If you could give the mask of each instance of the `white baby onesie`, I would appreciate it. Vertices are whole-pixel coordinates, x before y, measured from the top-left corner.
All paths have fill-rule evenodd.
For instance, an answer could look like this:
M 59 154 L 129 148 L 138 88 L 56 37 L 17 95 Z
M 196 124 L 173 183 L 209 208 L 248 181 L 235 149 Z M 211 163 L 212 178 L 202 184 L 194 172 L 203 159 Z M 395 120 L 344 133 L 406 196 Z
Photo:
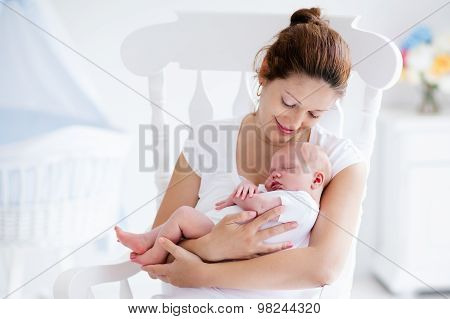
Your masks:
M 264 229 L 271 227 L 290 221 L 296 221 L 299 225 L 292 230 L 276 235 L 265 240 L 265 243 L 278 243 L 290 241 L 294 244 L 292 248 L 305 247 L 309 245 L 309 235 L 311 230 L 314 225 L 318 215 L 319 207 L 310 194 L 304 191 L 291 191 L 285 190 L 267 191 L 264 185 L 260 184 L 258 188 L 261 196 L 279 197 L 284 208 L 283 212 L 278 221 L 270 221 L 260 227 Z M 242 211 L 239 206 L 235 205 L 219 210 L 212 209 L 205 213 L 216 225 L 224 216 Z

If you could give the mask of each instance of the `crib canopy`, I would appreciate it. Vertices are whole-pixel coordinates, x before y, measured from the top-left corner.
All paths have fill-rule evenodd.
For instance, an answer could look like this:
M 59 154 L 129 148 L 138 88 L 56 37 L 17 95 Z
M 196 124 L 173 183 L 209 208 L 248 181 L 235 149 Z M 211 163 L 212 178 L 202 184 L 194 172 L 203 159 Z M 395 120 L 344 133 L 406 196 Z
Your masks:
M 52 35 L 56 35 L 67 41 L 62 27 L 48 2 L 32 0 L 8 0 L 0 2 L 0 135 L 0 144 L 11 142 L 71 124 L 89 125 L 103 127 L 109 127 L 106 119 L 99 110 L 100 101 L 95 93 L 95 89 L 83 71 L 85 66 L 83 60 L 73 52 L 55 39 Z

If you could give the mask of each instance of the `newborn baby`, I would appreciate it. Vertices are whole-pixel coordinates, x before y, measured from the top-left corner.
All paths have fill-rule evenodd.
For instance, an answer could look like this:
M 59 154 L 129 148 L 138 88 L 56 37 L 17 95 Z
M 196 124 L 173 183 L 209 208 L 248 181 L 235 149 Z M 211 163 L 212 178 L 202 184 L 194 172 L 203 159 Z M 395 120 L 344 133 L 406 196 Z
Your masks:
M 202 237 L 211 231 L 215 223 L 225 215 L 245 210 L 250 211 L 256 211 L 258 215 L 283 204 L 284 210 L 281 215 L 263 225 L 261 229 L 272 227 L 281 223 L 296 221 L 299 227 L 269 238 L 264 243 L 278 243 L 287 241 L 291 243 L 287 248 L 308 246 L 309 240 L 309 234 L 318 216 L 320 199 L 323 190 L 331 177 L 331 165 L 325 152 L 315 145 L 308 143 L 296 143 L 287 145 L 273 154 L 271 161 L 270 174 L 264 185 L 257 186 L 245 179 L 241 182 L 228 198 L 215 204 L 216 208 L 204 213 L 187 206 L 182 206 L 175 210 L 168 220 L 163 224 L 148 232 L 141 234 L 128 233 L 116 226 L 115 228 L 118 240 L 133 251 L 130 255 L 131 260 L 142 265 L 157 264 L 165 263 L 168 253 L 157 240 L 161 235 L 176 243 L 183 237 L 188 239 Z

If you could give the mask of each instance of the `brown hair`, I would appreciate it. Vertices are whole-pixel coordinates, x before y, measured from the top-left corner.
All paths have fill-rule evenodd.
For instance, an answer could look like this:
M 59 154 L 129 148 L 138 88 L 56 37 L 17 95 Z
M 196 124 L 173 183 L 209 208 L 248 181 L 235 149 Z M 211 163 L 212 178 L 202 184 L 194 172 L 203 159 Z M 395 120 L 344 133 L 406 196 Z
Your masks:
M 285 79 L 292 74 L 303 74 L 315 79 L 321 79 L 330 85 L 337 93 L 341 98 L 345 93 L 348 79 L 350 75 L 351 67 L 350 51 L 347 44 L 337 32 L 328 26 L 329 21 L 321 19 L 321 9 L 316 7 L 308 9 L 300 9 L 293 13 L 290 19 L 290 26 L 284 29 L 277 34 L 275 42 L 259 50 L 255 58 L 255 66 L 261 52 L 267 51 L 264 59 L 267 64 L 265 68 L 256 69 L 256 72 L 269 81 L 279 78 Z

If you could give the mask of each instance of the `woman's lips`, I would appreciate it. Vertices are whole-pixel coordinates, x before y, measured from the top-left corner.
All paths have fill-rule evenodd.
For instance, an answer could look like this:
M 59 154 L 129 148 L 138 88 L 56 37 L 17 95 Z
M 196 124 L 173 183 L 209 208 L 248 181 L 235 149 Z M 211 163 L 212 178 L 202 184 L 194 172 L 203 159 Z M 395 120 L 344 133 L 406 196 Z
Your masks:
M 286 127 L 281 124 L 280 123 L 275 116 L 275 121 L 277 125 L 278 128 L 282 134 L 289 135 L 293 134 L 295 131 L 296 130 L 286 128 Z

